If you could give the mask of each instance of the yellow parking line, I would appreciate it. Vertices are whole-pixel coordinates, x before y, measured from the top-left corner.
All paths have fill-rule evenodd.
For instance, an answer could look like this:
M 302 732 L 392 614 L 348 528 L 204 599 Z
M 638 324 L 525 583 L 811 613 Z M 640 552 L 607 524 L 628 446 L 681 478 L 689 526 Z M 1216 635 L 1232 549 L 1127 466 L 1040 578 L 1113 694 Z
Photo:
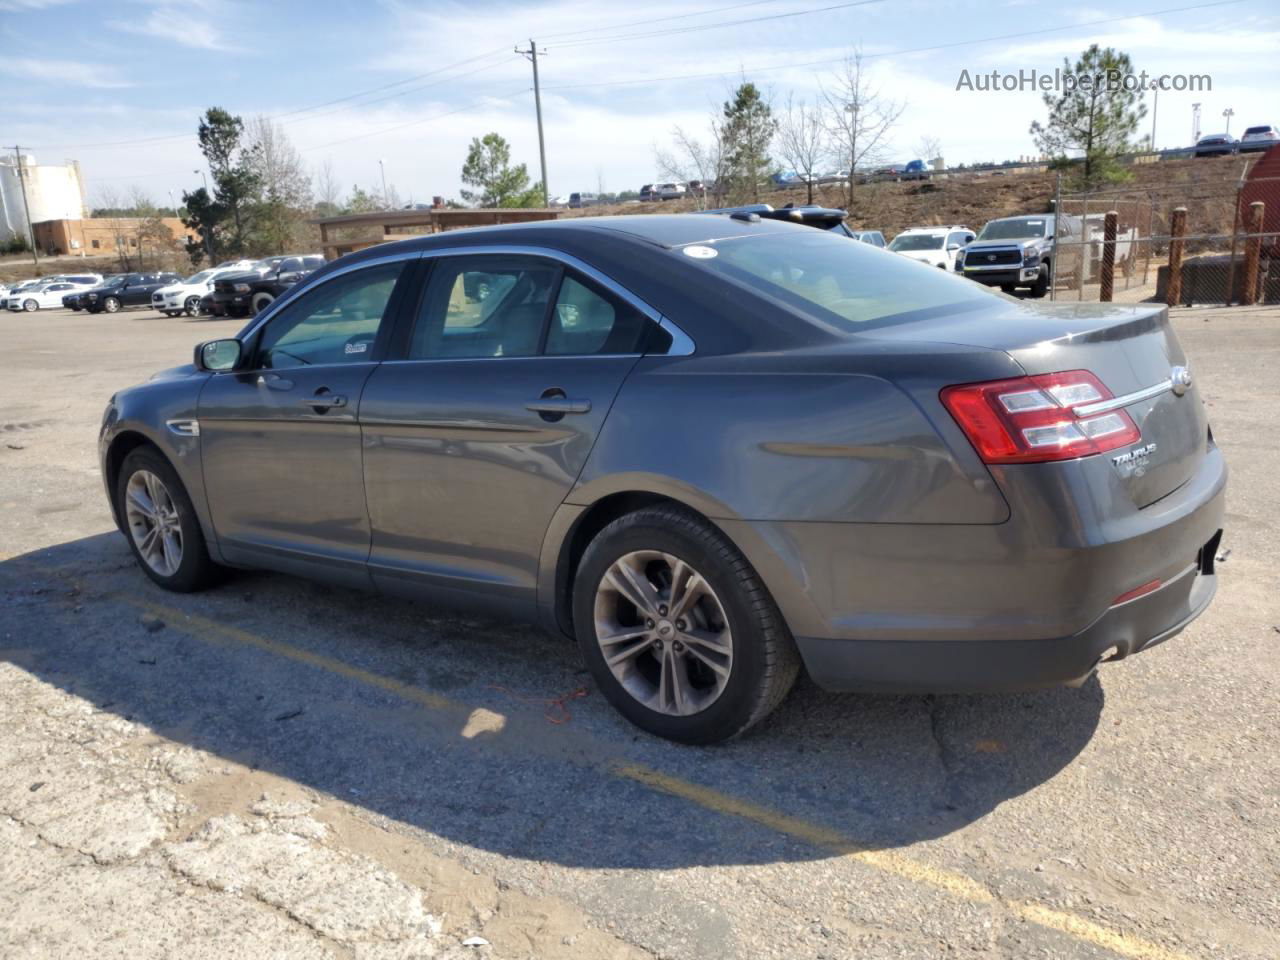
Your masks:
M 1132 960 L 1194 960 L 1193 956 L 1039 903 L 1004 900 L 967 875 L 925 864 L 891 851 L 864 849 L 836 830 L 628 761 L 606 763 L 608 773 L 693 803 L 710 811 L 750 822 L 876 869 L 935 889 L 963 901 L 1006 908 L 1024 920 L 1061 933 Z M 382 690 L 428 709 L 468 716 L 474 711 L 467 705 L 398 680 L 232 626 L 135 597 L 123 596 L 124 601 L 164 620 L 168 624 L 198 639 L 216 642 L 231 641 L 311 666 Z M 490 711 L 489 721 L 501 728 L 508 718 Z

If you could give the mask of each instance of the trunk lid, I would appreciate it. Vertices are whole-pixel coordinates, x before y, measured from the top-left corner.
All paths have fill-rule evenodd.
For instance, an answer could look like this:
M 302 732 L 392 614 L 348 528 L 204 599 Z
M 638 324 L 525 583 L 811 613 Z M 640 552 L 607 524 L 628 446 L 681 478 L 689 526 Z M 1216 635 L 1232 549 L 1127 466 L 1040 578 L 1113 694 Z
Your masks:
M 1145 507 L 1167 495 L 1191 478 L 1207 453 L 1207 416 L 1193 380 L 1180 395 L 1173 390 L 1174 368 L 1189 366 L 1169 322 L 1167 307 L 1153 305 L 1062 304 L 1000 300 L 996 312 L 984 311 L 914 322 L 874 331 L 877 338 L 956 343 L 998 349 L 1007 352 L 1029 375 L 1081 369 L 1093 373 L 1116 398 L 1152 389 L 1152 394 L 1123 406 L 1142 433 L 1136 444 L 1095 457 L 1116 473 L 1137 508 Z

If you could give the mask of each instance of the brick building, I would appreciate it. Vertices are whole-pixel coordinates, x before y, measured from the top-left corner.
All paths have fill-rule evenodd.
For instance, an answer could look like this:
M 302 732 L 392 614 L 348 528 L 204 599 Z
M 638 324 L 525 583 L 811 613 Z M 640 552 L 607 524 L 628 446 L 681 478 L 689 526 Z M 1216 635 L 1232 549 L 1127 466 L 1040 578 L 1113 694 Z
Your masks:
M 66 219 L 39 221 L 33 224 L 36 243 L 40 251 L 51 255 L 82 254 L 89 255 L 102 255 L 120 252 L 122 247 L 126 253 L 138 254 L 140 244 L 147 248 L 147 252 L 154 252 L 150 248 L 157 244 L 157 238 L 144 236 L 141 229 L 146 221 L 142 218 L 91 218 L 75 220 Z M 159 220 L 172 236 L 173 242 L 179 246 L 185 237 L 196 238 L 194 232 L 185 227 L 180 219 L 166 217 Z

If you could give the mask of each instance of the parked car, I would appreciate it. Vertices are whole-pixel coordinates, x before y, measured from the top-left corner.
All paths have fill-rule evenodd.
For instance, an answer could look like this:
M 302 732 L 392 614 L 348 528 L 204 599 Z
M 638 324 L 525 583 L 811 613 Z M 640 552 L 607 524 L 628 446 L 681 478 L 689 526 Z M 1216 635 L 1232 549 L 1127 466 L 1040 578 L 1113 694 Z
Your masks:
M 655 192 L 653 184 L 644 184 L 639 190 L 639 199 L 643 202 L 649 202 L 656 199 Z
M 789 204 L 781 208 L 775 208 L 768 204 L 761 203 L 735 207 L 696 211 L 696 213 L 726 215 L 741 219 L 756 216 L 762 218 L 795 223 L 829 231 L 850 238 L 854 238 L 854 234 L 845 223 L 846 214 L 844 210 L 822 207 L 815 205 L 799 205 Z
M 158 273 L 126 273 L 85 292 L 80 301 L 83 308 L 91 313 L 115 313 L 128 306 L 149 306 L 152 293 L 158 288 L 181 280 L 180 274 L 168 272 Z
M 85 294 L 96 288 L 91 287 L 74 291 L 63 297 L 62 302 L 63 307 L 77 312 L 84 308 L 84 298 Z M 108 285 L 124 274 L 109 274 L 104 276 L 98 286 Z
M 817 183 L 824 185 L 838 183 L 847 183 L 851 175 L 848 170 L 839 170 L 822 174 L 817 177 Z
M 214 280 L 212 312 L 215 316 L 253 316 L 264 309 L 291 287 L 326 263 L 321 255 L 289 255 L 272 257 L 259 261 L 249 271 L 224 273 Z
M 1235 138 L 1227 134 L 1208 134 L 1199 139 L 1194 148 L 1194 157 L 1235 154 L 1237 149 L 1237 142 Z
M 898 171 L 898 179 L 903 181 L 914 180 L 930 180 L 931 172 L 922 159 L 916 159 L 908 162 Z
M 158 288 L 151 294 L 151 306 L 170 317 L 175 317 L 184 313 L 188 316 L 195 317 L 199 312 L 200 302 L 204 295 L 213 291 L 215 281 L 218 277 L 244 272 L 244 265 L 202 270 L 181 281 Z
M 1238 152 L 1245 152 L 1264 151 L 1280 144 L 1280 131 L 1273 125 L 1266 124 L 1246 128 L 1238 143 Z
M 188 591 L 213 583 L 220 565 L 273 569 L 541 623 L 576 638 L 597 689 L 631 721 L 655 735 L 698 744 L 726 739 L 758 722 L 783 700 L 801 668 L 830 690 L 974 692 L 1082 683 L 1102 660 L 1117 661 L 1173 637 L 1208 607 L 1215 592 L 1227 473 L 1199 389 L 1162 305 L 1054 305 L 1014 300 L 826 234 L 760 218 L 641 216 L 571 220 L 424 236 L 352 254 L 309 277 L 235 337 L 199 344 L 191 364 L 111 396 L 98 434 L 101 471 L 114 518 L 146 576 L 165 589 Z M 461 295 L 471 272 L 504 278 L 481 305 Z
M 31 312 L 41 309 L 57 308 L 63 305 L 63 298 L 77 292 L 82 292 L 97 285 L 103 279 L 98 275 L 80 275 L 73 277 L 59 278 L 7 295 L 2 304 L 9 310 Z
M 655 190 L 658 200 L 671 200 L 683 198 L 687 192 L 686 185 L 682 183 L 664 183 L 656 186 Z
M 597 194 L 582 192 L 574 192 L 570 194 L 568 206 L 572 209 L 577 209 L 591 206 L 599 204 L 600 200 Z
M 964 225 L 953 225 L 949 227 L 932 227 L 910 228 L 898 234 L 888 246 L 889 250 L 915 260 L 950 271 L 954 269 L 955 258 L 975 237 L 975 233 Z
M 955 257 L 954 269 L 968 278 L 989 286 L 998 286 L 1007 294 L 1019 287 L 1029 287 L 1033 297 L 1043 297 L 1048 291 L 1052 275 L 1052 254 L 1055 231 L 1061 226 L 1063 239 L 1080 242 L 1082 230 L 1077 218 L 1063 217 L 1060 224 L 1053 214 L 1011 217 L 989 221 L 974 240 Z
M 861 231 L 852 231 L 853 238 L 869 245 L 881 248 L 886 247 L 886 242 L 882 232 L 877 230 L 863 230 Z

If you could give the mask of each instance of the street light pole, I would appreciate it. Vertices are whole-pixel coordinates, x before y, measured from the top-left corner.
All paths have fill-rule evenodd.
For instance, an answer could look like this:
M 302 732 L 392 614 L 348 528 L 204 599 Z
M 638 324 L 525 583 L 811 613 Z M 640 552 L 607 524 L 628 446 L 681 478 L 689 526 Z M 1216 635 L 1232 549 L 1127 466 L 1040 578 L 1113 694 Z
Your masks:
M 1153 98 L 1152 121 L 1152 125 L 1150 141 L 1150 148 L 1153 153 L 1156 149 L 1156 124 L 1158 108 L 1158 99 L 1159 87 L 1156 81 L 1152 81 Z
M 1200 117 L 1202 104 L 1200 102 L 1192 103 L 1193 115 L 1193 135 L 1192 140 L 1193 144 L 1198 143 L 1200 135 Z
M 214 259 L 211 242 L 210 231 L 210 225 L 206 223 L 203 232 L 204 244 L 207 258 L 209 262 L 209 266 L 214 266 Z M 207 178 L 203 169 L 197 169 L 192 172 L 197 173 L 201 176 L 205 194 L 211 204 L 212 198 L 208 190 Z
M 378 162 L 380 170 L 383 198 L 383 205 L 384 209 L 389 209 L 389 196 L 387 190 L 385 172 L 385 166 L 384 159 L 380 158 Z
M 515 52 L 529 59 L 532 63 L 538 136 L 539 141 L 540 167 L 542 182 L 542 191 L 544 206 L 549 206 L 549 193 L 545 155 L 545 146 L 540 95 L 540 87 L 538 69 L 538 50 L 536 46 L 536 42 L 530 39 L 530 47 L 527 51 L 516 48 Z
M 1234 110 L 1229 107 L 1223 110 L 1223 115 L 1226 120 L 1226 128 L 1225 132 L 1229 137 L 1229 131 L 1231 118 L 1234 114 Z

